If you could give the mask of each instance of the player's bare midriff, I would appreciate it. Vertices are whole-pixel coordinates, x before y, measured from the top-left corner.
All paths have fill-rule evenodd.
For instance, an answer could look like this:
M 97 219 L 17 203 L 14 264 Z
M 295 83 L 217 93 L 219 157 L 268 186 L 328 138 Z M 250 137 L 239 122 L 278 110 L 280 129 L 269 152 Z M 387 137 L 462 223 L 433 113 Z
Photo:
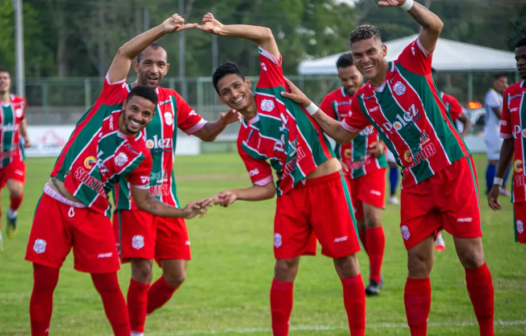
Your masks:
M 73 196 L 65 187 L 63 182 L 54 177 L 51 177 L 47 184 L 51 188 L 56 191 L 67 199 L 75 202 L 82 203 L 82 202 Z
M 340 163 L 337 158 L 332 158 L 319 165 L 316 170 L 308 175 L 307 175 L 306 179 L 311 179 L 320 177 L 328 175 L 336 172 L 342 169 L 342 167 Z

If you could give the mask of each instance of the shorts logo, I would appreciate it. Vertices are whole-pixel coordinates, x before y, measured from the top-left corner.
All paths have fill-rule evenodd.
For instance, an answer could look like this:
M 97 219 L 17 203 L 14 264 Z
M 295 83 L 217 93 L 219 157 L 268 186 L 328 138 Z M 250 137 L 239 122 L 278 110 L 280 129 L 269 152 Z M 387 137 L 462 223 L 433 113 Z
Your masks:
M 521 220 L 517 220 L 516 223 L 517 228 L 517 232 L 521 234 L 524 232 L 524 226 L 522 221 Z
M 404 240 L 408 240 L 410 238 L 410 234 L 409 230 L 407 226 L 403 225 L 402 227 L 401 225 L 401 230 L 402 236 Z
M 16 109 L 15 112 L 17 118 L 21 118 L 23 114 L 22 109 L 18 108 L 20 109 Z
M 470 222 L 468 223 L 472 222 L 473 219 L 471 218 L 461 218 L 457 219 L 457 222 L 460 223 L 466 223 Z
M 113 254 L 112 252 L 107 252 L 109 253 L 102 253 L 98 255 L 98 258 L 111 258 Z
M 399 96 L 405 94 L 406 90 L 406 86 L 399 81 L 398 81 L 393 87 L 394 92 Z
M 381 196 L 381 192 L 380 191 L 372 190 L 369 192 L 374 195 Z
M 20 170 L 15 170 L 15 174 L 17 174 L 21 176 L 24 176 L 24 172 Z
M 124 166 L 128 159 L 127 155 L 125 153 L 121 153 L 117 155 L 114 160 L 116 165 L 120 167 Z
M 170 112 L 166 112 L 164 115 L 165 122 L 168 126 L 172 126 L 173 122 L 173 117 L 171 113 Z
M 186 245 L 190 246 L 191 245 L 190 241 L 186 241 L 185 244 Z
M 274 235 L 274 245 L 277 249 L 278 248 L 282 245 L 282 238 L 281 234 L 277 233 L 275 234 Z
M 334 241 L 335 243 L 344 242 L 348 240 L 348 236 L 344 236 L 342 237 L 336 238 Z
M 85 159 L 84 164 L 86 168 L 91 170 L 93 168 L 97 161 L 95 157 L 94 156 L 90 156 Z
M 41 254 L 45 252 L 47 243 L 45 240 L 41 239 L 37 239 L 34 244 L 33 250 L 38 254 Z
M 261 101 L 261 109 L 266 112 L 268 112 L 272 111 L 275 107 L 274 101 L 266 99 Z
M 524 172 L 523 171 L 522 162 L 521 160 L 518 160 L 514 161 L 514 171 L 518 173 Z
M 132 246 L 133 248 L 138 250 L 144 247 L 144 237 L 140 235 L 135 235 L 137 236 L 133 236 L 132 241 Z

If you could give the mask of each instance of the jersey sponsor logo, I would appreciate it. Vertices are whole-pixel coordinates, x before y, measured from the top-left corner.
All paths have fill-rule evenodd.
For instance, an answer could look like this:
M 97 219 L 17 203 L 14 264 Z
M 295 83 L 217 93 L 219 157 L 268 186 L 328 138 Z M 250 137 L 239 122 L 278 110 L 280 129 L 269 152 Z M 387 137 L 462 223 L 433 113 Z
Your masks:
M 265 63 L 263 62 L 261 62 L 261 68 L 265 71 L 267 71 L 268 70 Z
M 173 122 L 173 117 L 171 112 L 165 112 L 164 115 L 165 122 L 168 126 L 172 126 Z
M 8 124 L 3 126 L 2 129 L 3 132 L 14 132 L 18 131 L 19 127 L 19 125 L 17 124 L 10 123 Z
M 399 115 L 396 116 L 397 121 L 393 122 L 387 122 L 382 125 L 385 129 L 385 130 L 391 134 L 393 134 L 393 127 L 397 132 L 404 128 L 408 128 L 420 119 L 421 115 L 418 108 L 417 109 L 414 104 L 409 108 L 409 111 L 404 112 L 403 116 Z
M 110 114 L 109 122 L 109 126 L 110 130 L 114 130 L 114 123 L 113 118 Z M 100 133 L 99 136 L 100 138 L 102 135 L 102 133 Z
M 368 110 L 370 112 L 368 113 L 372 113 L 375 112 L 379 110 L 379 107 L 377 106 L 375 107 L 374 107 Z
M 172 140 L 171 138 L 167 138 L 165 139 L 161 138 L 159 139 L 158 135 L 153 135 L 153 139 L 149 139 L 146 141 L 146 145 L 148 149 L 170 149 L 172 146 Z
M 126 154 L 125 153 L 121 153 L 117 155 L 114 160 L 116 165 L 120 167 L 124 166 L 128 160 L 128 158 Z
M 167 104 L 171 103 L 171 100 L 170 99 L 163 101 L 158 104 L 161 105 L 161 106 Z
M 515 160 L 513 165 L 514 169 L 515 172 L 519 173 L 523 172 L 523 168 L 522 161 L 520 160 Z
M 412 148 L 411 150 L 413 154 L 412 155 L 410 151 L 406 151 L 404 154 L 404 159 L 408 162 L 412 162 L 412 164 L 408 167 L 406 168 L 411 168 L 419 164 L 424 161 L 428 160 L 431 157 L 436 154 L 436 149 L 433 143 L 430 143 L 420 148 Z
M 281 234 L 277 233 L 275 233 L 274 236 L 274 245 L 277 249 L 278 248 L 282 245 L 282 238 Z
M 152 196 L 157 197 L 161 197 L 168 196 L 170 193 L 171 189 L 169 185 L 167 184 L 162 184 L 160 185 L 150 186 L 150 192 Z
M 410 233 L 408 227 L 406 225 L 402 225 L 401 228 L 401 230 L 402 236 L 404 240 L 408 240 L 410 237 Z
M 34 244 L 33 249 L 37 254 L 41 254 L 45 252 L 47 243 L 45 240 L 41 239 L 36 239 Z
M 15 114 L 17 118 L 21 118 L 23 116 L 23 112 L 22 109 L 18 108 L 15 110 Z
M 406 162 L 411 162 L 413 161 L 411 152 L 409 151 L 411 150 L 407 150 L 404 154 L 403 157 Z
M 144 237 L 141 235 L 136 235 L 132 237 L 132 246 L 133 248 L 138 250 L 144 247 Z
M 520 125 L 514 125 L 513 127 L 512 134 L 515 139 L 518 138 L 519 135 L 522 134 L 522 127 L 521 129 Z
M 510 111 L 511 113 L 516 112 L 520 109 L 517 107 L 510 109 Z M 503 119 L 502 121 L 504 121 Z
M 360 132 L 359 135 L 368 137 L 369 136 L 373 134 L 374 132 L 374 127 L 372 126 L 368 126 Z
M 457 221 L 459 223 L 469 223 L 473 221 L 473 219 L 471 218 L 458 218 Z
M 249 176 L 251 177 L 255 176 L 259 174 L 259 170 L 258 169 L 254 169 L 249 171 Z
M 342 236 L 344 237 L 339 237 L 334 239 L 334 243 L 338 243 L 347 241 L 348 240 L 348 236 Z
M 84 165 L 86 168 L 91 170 L 94 166 L 96 164 L 97 160 L 94 156 L 88 156 L 84 161 Z
M 352 157 L 352 150 L 348 148 L 344 150 L 343 154 L 344 158 L 351 159 Z
M 507 126 L 507 121 L 505 120 L 501 120 L 501 125 L 506 126 Z
M 514 182 L 516 187 L 524 187 L 526 184 L 526 176 L 524 175 L 514 175 Z
M 282 179 L 283 179 L 288 176 L 296 169 L 296 165 L 298 165 L 301 160 L 307 156 L 304 151 L 301 147 L 297 147 L 298 143 L 297 139 L 292 142 L 289 141 L 287 148 L 286 154 L 290 157 L 292 157 L 292 159 L 287 163 L 286 164 L 283 170 L 283 174 Z
M 517 228 L 517 232 L 521 234 L 524 232 L 524 226 L 522 221 L 521 220 L 517 220 L 516 223 Z
M 110 258 L 114 255 L 113 254 L 112 252 L 107 252 L 109 253 L 102 253 L 98 255 L 98 258 Z
M 399 96 L 404 95 L 406 91 L 406 87 L 402 82 L 398 81 L 393 87 L 394 92 Z
M 525 138 L 526 138 L 526 129 L 523 129 L 521 133 L 522 133 L 522 137 Z
M 271 100 L 265 99 L 261 101 L 260 107 L 263 111 L 267 112 L 271 112 L 275 107 L 275 105 L 273 101 Z
M 82 167 L 78 167 L 74 174 L 74 177 L 80 182 L 84 184 L 91 189 L 95 191 L 101 196 L 105 197 L 104 187 L 103 183 L 92 176 L 91 177 L 90 173 L 83 169 Z

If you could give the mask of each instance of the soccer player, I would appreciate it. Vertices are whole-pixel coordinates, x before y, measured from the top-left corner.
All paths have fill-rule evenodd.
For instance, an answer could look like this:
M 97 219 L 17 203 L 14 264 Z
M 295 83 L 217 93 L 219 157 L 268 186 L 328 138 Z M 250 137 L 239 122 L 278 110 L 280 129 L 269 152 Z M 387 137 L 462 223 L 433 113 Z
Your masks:
M 488 164 L 486 172 L 486 194 L 488 194 L 493 184 L 498 162 L 500 155 L 501 141 L 499 137 L 503 101 L 502 94 L 508 85 L 508 77 L 504 74 L 499 74 L 494 77 L 492 87 L 487 93 L 484 100 L 485 116 L 484 138 L 487 148 Z M 510 193 L 503 187 L 502 191 L 506 196 Z M 503 179 L 506 180 L 507 176 Z
M 27 134 L 27 125 L 25 116 L 25 112 L 27 107 L 27 101 L 23 98 L 10 93 L 11 83 L 10 74 L 7 69 L 0 67 L 0 101 L 1 105 L 0 124 L 1 127 L 0 132 L 1 144 L 0 153 L 0 188 L 7 186 L 10 196 L 10 204 L 7 214 L 7 222 L 6 233 L 8 238 L 15 238 L 17 227 L 17 211 L 20 206 L 23 199 L 23 190 L 25 181 L 26 169 L 23 159 L 24 159 L 23 147 L 29 148 L 31 144 Z M 0 249 L 3 245 L 2 236 L 0 230 Z
M 292 93 L 281 93 L 306 107 L 326 133 L 342 145 L 348 143 L 369 125 L 373 125 L 399 164 L 403 169 L 403 188 L 401 192 L 401 231 L 408 254 L 408 272 L 404 299 L 409 328 L 413 336 L 426 335 L 428 317 L 431 305 L 431 286 L 429 277 L 433 263 L 433 241 L 437 230 L 444 229 L 454 236 L 457 253 L 461 263 L 465 268 L 467 287 L 480 327 L 480 335 L 493 336 L 494 292 L 491 274 L 484 260 L 476 176 L 471 156 L 462 138 L 448 117 L 432 79 L 431 73 L 432 55 L 443 26 L 440 18 L 420 4 L 409 0 L 391 0 L 378 3 L 385 6 L 402 6 L 423 28 L 418 38 L 407 46 L 396 61 L 388 62 L 385 58 L 387 50 L 376 27 L 366 25 L 357 28 L 349 35 L 354 63 L 358 69 L 369 81 L 356 93 L 351 106 L 351 112 L 341 123 L 334 120 L 320 110 L 290 82 Z
M 253 185 L 249 188 L 224 191 L 213 197 L 214 202 L 223 206 L 229 206 L 237 200 L 254 201 L 273 198 L 277 191 L 277 205 L 274 223 L 274 254 L 276 259 L 274 276 L 270 293 L 270 301 L 273 335 L 288 336 L 290 317 L 293 305 L 293 286 L 298 270 L 301 255 L 316 255 L 316 236 L 322 245 L 322 254 L 332 258 L 343 286 L 343 297 L 352 336 L 365 335 L 365 291 L 355 254 L 360 250 L 352 208 L 348 181 L 341 171 L 341 164 L 335 157 L 329 142 L 317 124 L 303 111 L 302 107 L 280 96 L 280 92 L 287 90 L 285 79 L 282 72 L 282 58 L 270 28 L 245 25 L 223 25 L 209 13 L 204 16 L 200 29 L 215 35 L 243 38 L 258 43 L 259 49 L 260 77 L 254 93 L 250 90 L 252 85 L 236 64 L 230 63 L 221 64 L 213 73 L 213 82 L 221 102 L 240 112 L 244 116 L 237 141 L 239 153 L 245 164 Z M 278 177 L 277 188 L 274 184 L 271 167 L 275 169 Z
M 366 295 L 378 295 L 383 284 L 381 276 L 381 269 L 385 246 L 385 237 L 381 221 L 382 211 L 385 206 L 386 175 L 387 163 L 384 144 L 379 138 L 378 133 L 373 126 L 369 126 L 348 144 L 341 146 L 337 145 L 335 152 L 338 157 L 348 169 L 346 176 L 350 181 L 352 201 L 358 226 L 360 240 L 369 257 L 370 267 L 369 283 L 366 289 Z M 325 96 L 319 108 L 325 112 L 333 119 L 342 120 L 349 114 L 352 99 L 357 91 L 363 84 L 363 76 L 354 65 L 351 53 L 346 53 L 339 57 L 336 63 L 338 74 L 342 86 Z
M 26 260 L 33 262 L 34 284 L 30 305 L 32 336 L 48 335 L 53 305 L 53 293 L 58 281 L 60 267 L 73 247 L 75 270 L 90 273 L 95 287 L 101 296 L 106 314 L 116 336 L 129 336 L 131 332 L 125 301 L 119 286 L 116 273 L 120 266 L 110 218 L 110 206 L 107 194 L 119 179 L 125 179 L 130 183 L 132 196 L 138 208 L 155 215 L 176 218 L 180 217 L 191 218 L 206 211 L 196 202 L 191 202 L 183 210 L 162 203 L 150 195 L 149 182 L 153 163 L 141 130 L 153 119 L 158 101 L 157 95 L 151 87 L 137 86 L 128 93 L 125 82 L 133 58 L 154 41 L 166 34 L 192 27 L 184 24 L 184 19 L 175 14 L 160 25 L 133 39 L 119 49 L 105 79 L 102 92 L 94 105 L 80 120 L 57 161 L 37 206 L 26 252 Z
M 143 335 L 146 316 L 165 304 L 184 281 L 188 262 L 191 258 L 190 243 L 184 218 L 165 218 L 151 215 L 140 210 L 131 198 L 129 182 L 122 178 L 114 193 L 116 210 L 113 215 L 113 224 L 116 241 L 119 242 L 122 262 L 131 262 L 132 273 L 127 296 L 127 301 L 132 335 Z M 231 123 L 241 120 L 239 113 L 232 109 L 220 115 L 219 121 L 207 122 L 193 110 L 181 96 L 174 90 L 159 86 L 170 67 L 167 58 L 167 51 L 159 44 L 154 42 L 137 56 L 133 66 L 137 74 L 137 81 L 128 86 L 128 90 L 137 85 L 146 85 L 156 90 L 159 100 L 156 113 L 145 129 L 145 139 L 153 161 L 150 182 L 150 192 L 163 203 L 179 208 L 173 169 L 178 127 L 187 134 L 192 134 L 204 141 L 211 141 Z M 163 273 L 151 287 L 153 258 L 162 267 Z
M 502 210 L 497 198 L 501 193 L 500 191 L 504 176 L 513 158 L 513 172 L 514 170 L 512 202 L 514 203 L 514 228 L 516 241 L 526 245 L 526 234 L 525 230 L 526 216 L 526 172 L 524 163 L 525 159 L 524 137 L 526 130 L 524 126 L 526 114 L 526 38 L 522 38 L 517 44 L 515 50 L 515 56 L 517 63 L 517 68 L 522 79 L 523 80 L 512 85 L 505 90 L 502 111 L 501 136 L 504 140 L 502 145 L 499 166 L 494 182 L 493 186 L 488 196 L 488 204 L 494 210 Z

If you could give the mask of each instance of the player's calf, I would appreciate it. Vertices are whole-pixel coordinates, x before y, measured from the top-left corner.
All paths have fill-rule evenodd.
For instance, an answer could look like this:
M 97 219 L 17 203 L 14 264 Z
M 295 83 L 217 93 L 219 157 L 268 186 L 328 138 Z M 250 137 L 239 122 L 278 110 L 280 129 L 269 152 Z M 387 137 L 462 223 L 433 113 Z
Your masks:
M 10 197 L 10 206 L 7 212 L 7 227 L 6 229 L 8 238 L 13 238 L 16 236 L 17 228 L 17 211 L 21 204 L 23 197 L 23 183 L 16 180 L 11 179 L 7 181 L 7 187 L 9 191 Z

